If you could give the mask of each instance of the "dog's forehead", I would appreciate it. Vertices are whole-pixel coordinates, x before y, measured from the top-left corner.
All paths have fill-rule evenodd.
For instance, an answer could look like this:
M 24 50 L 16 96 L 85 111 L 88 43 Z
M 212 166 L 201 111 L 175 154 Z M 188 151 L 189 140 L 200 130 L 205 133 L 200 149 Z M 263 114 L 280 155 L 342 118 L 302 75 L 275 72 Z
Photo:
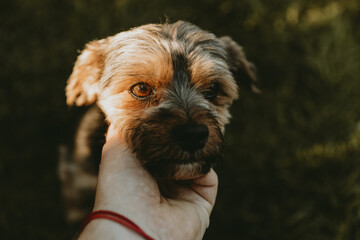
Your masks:
M 174 24 L 157 24 L 145 25 L 114 36 L 111 41 L 107 50 L 105 68 L 104 72 L 107 78 L 123 79 L 123 86 L 138 81 L 143 81 L 152 83 L 156 85 L 166 86 L 170 84 L 175 80 L 190 81 L 195 85 L 201 85 L 207 83 L 212 79 L 227 78 L 231 78 L 226 61 L 226 52 L 220 40 L 211 33 L 204 31 L 197 27 L 191 24 L 183 22 L 179 22 Z

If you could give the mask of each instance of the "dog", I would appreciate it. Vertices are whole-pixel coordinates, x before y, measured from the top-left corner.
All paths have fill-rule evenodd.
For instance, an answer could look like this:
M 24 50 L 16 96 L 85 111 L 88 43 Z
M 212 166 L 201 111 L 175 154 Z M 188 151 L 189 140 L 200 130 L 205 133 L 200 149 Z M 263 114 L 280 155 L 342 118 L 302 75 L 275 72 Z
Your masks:
M 66 86 L 67 105 L 90 106 L 79 123 L 73 148 L 62 147 L 59 171 L 63 185 L 63 192 L 69 211 L 68 220 L 75 221 L 87 214 L 82 205 L 92 206 L 83 199 L 92 199 L 96 183 L 96 176 L 101 154 L 101 147 L 104 142 L 104 135 L 109 124 L 113 126 L 123 138 L 128 146 L 136 155 L 141 164 L 156 178 L 180 180 L 195 178 L 206 174 L 222 157 L 224 127 L 230 120 L 229 107 L 238 96 L 238 86 L 258 92 L 254 65 L 248 61 L 242 48 L 228 36 L 218 38 L 213 34 L 187 22 L 180 21 L 172 23 L 144 25 L 106 38 L 88 43 L 79 56 Z

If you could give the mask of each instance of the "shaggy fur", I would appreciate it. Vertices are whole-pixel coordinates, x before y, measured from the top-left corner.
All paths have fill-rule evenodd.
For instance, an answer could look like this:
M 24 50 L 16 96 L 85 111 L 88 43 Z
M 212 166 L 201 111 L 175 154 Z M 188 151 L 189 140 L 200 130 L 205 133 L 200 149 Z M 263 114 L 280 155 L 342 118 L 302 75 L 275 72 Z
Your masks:
M 218 38 L 214 35 L 186 22 L 179 21 L 173 24 L 155 24 L 145 25 L 101 40 L 90 42 L 78 57 L 66 88 L 67 104 L 80 106 L 96 104 L 104 115 L 107 123 L 113 125 L 126 142 L 129 148 L 134 151 L 142 164 L 150 173 L 159 178 L 186 179 L 197 177 L 206 174 L 214 164 L 221 159 L 224 127 L 229 121 L 230 115 L 227 109 L 238 96 L 238 85 L 256 90 L 254 66 L 248 62 L 241 47 L 229 37 Z M 98 121 L 99 116 L 95 114 L 93 127 L 88 127 L 89 120 L 84 117 L 79 126 L 77 137 L 82 136 L 80 141 L 76 140 L 73 154 L 70 153 L 70 160 L 83 164 L 93 158 L 90 149 L 86 145 L 86 135 L 91 136 L 96 129 L 103 129 Z M 186 131 L 197 134 L 198 141 L 193 140 L 190 136 L 182 136 Z M 92 107 L 90 111 L 100 112 L 97 107 Z M 139 96 L 136 91 L 144 91 L 144 96 Z M 189 146 L 189 142 L 197 147 Z

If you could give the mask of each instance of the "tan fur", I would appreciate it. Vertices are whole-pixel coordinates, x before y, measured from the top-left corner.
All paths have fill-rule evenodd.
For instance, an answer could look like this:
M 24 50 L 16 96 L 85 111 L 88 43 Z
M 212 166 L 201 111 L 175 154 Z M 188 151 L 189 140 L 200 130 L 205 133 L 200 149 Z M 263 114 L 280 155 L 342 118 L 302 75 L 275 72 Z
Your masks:
M 100 41 L 94 41 L 87 44 L 85 48 L 79 56 L 77 60 L 72 73 L 68 81 L 68 84 L 66 88 L 67 104 L 70 105 L 76 104 L 77 106 L 86 105 L 90 105 L 96 101 L 99 89 L 99 82 L 101 74 L 103 70 L 104 62 L 104 56 L 102 52 L 102 44 L 105 44 L 106 40 Z
M 190 121 L 205 124 L 209 130 L 209 138 L 204 148 L 196 155 L 201 159 L 219 152 L 225 125 L 229 122 L 230 116 L 228 108 L 238 96 L 238 88 L 234 77 L 241 68 L 252 81 L 256 81 L 251 64 L 247 60 L 241 47 L 228 37 L 218 38 L 214 35 L 188 23 L 180 21 L 173 24 L 151 24 L 132 29 L 102 40 L 89 43 L 78 58 L 68 82 L 66 90 L 68 104 L 89 105 L 96 101 L 105 114 L 107 122 L 112 124 L 126 140 L 128 145 L 136 152 L 143 148 L 143 153 L 137 153 L 144 165 L 155 160 L 149 155 L 160 157 L 151 149 L 145 149 L 140 145 L 149 142 L 158 141 L 161 157 L 168 155 L 174 158 L 190 158 L 187 153 L 178 148 L 172 139 L 171 132 L 172 128 Z M 131 92 L 131 87 L 139 83 L 146 83 L 152 87 L 152 95 L 147 99 L 143 100 L 135 97 Z M 215 81 L 220 87 L 220 92 L 215 99 L 208 101 L 204 94 Z M 176 84 L 174 78 L 178 77 L 176 71 L 183 71 L 183 80 Z M 164 114 L 170 116 L 166 118 L 166 122 L 162 119 Z M 149 157 L 143 156 L 146 151 Z M 172 146 L 173 151 L 167 147 Z M 190 165 L 186 165 L 188 170 Z
M 62 148 L 59 166 L 59 173 L 63 186 L 63 194 L 67 208 L 67 214 L 69 222 L 75 222 L 82 218 L 91 208 L 96 180 L 96 174 L 101 156 L 101 149 L 108 124 L 112 124 L 146 169 L 157 178 L 178 179 L 190 179 L 206 174 L 222 157 L 223 134 L 231 116 L 228 109 L 234 100 L 238 98 L 238 84 L 256 90 L 255 68 L 246 58 L 243 49 L 229 37 L 218 38 L 214 35 L 186 22 L 179 21 L 173 24 L 151 24 L 132 29 L 101 40 L 93 41 L 86 45 L 76 62 L 66 88 L 67 104 L 80 106 L 93 104 L 81 119 L 76 135 L 73 148 Z M 194 150 L 186 149 L 175 136 L 174 130 L 190 123 L 205 126 L 207 134 L 204 144 Z M 131 91 L 133 86 L 141 83 L 149 85 L 152 89 L 151 95 L 144 98 L 136 97 Z M 206 93 L 210 91 L 215 84 L 219 90 L 215 98 L 209 98 Z M 194 135 L 190 135 L 190 142 Z

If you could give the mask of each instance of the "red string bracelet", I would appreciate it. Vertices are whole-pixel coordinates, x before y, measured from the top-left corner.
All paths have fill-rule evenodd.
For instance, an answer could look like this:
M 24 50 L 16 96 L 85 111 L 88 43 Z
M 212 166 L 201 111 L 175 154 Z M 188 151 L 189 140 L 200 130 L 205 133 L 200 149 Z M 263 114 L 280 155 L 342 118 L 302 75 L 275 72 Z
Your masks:
M 95 211 L 91 213 L 86 217 L 82 223 L 83 229 L 84 229 L 87 224 L 94 219 L 101 218 L 110 220 L 118 223 L 134 231 L 143 237 L 147 240 L 155 240 L 155 239 L 146 234 L 142 229 L 129 219 L 117 213 L 111 211 L 103 210 L 98 210 L 100 211 Z

